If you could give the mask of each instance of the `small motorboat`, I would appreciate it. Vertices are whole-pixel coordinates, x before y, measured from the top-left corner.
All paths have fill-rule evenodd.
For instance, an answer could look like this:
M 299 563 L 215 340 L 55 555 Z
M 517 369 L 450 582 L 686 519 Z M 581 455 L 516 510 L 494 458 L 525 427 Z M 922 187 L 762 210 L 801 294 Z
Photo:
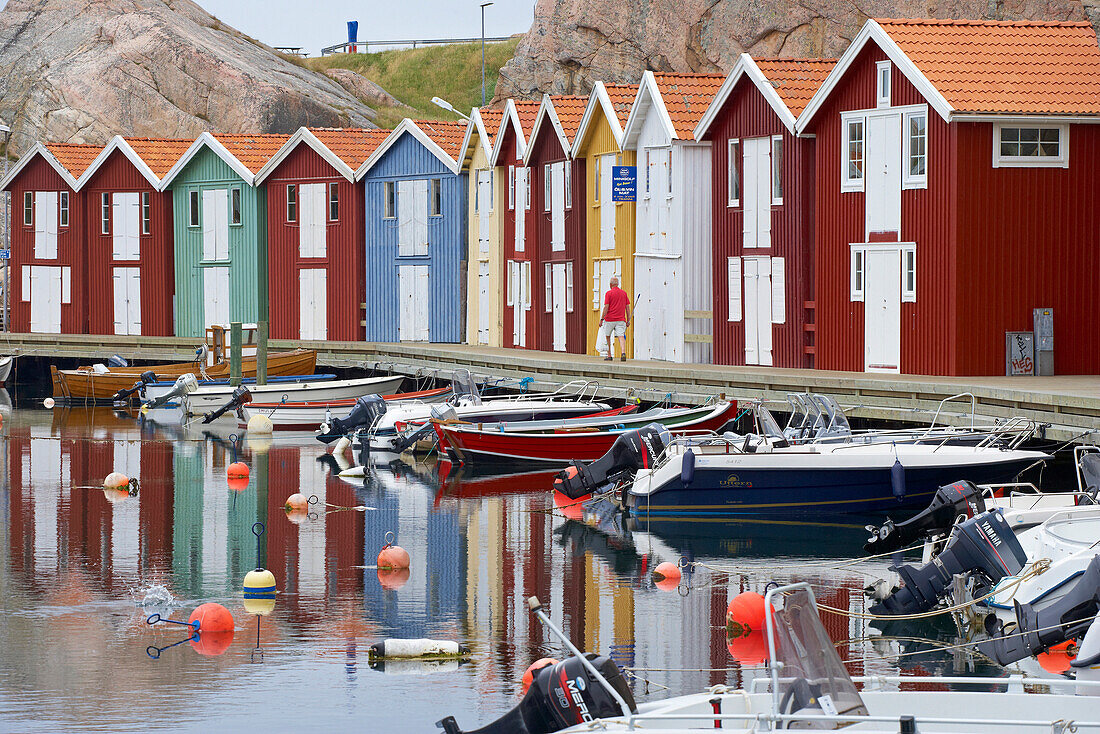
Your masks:
M 156 380 L 137 388 L 137 394 L 143 395 L 143 403 L 149 403 L 156 402 L 158 406 L 166 408 L 179 407 L 176 396 L 171 394 L 177 386 L 177 381 Z M 284 385 L 291 386 L 297 383 L 331 381 L 336 379 L 336 375 L 327 373 L 304 375 L 291 375 L 268 377 L 267 385 Z M 195 389 L 204 388 L 226 387 L 232 390 L 229 379 L 205 380 L 196 378 L 194 385 Z M 257 381 L 255 377 L 242 378 L 240 385 L 247 386 L 251 390 Z M 134 388 L 140 382 L 140 378 L 135 383 Z
M 10 376 L 14 362 L 14 356 L 4 356 L 0 358 L 0 388 L 5 387 Z
M 320 424 L 334 418 L 346 418 L 356 404 L 357 398 L 345 398 L 333 400 L 264 402 L 254 401 L 242 406 L 243 418 L 240 422 L 240 427 L 246 427 L 249 419 L 256 414 L 261 414 L 271 419 L 274 430 L 315 431 Z M 444 402 L 454 394 L 450 387 L 441 387 L 427 390 L 392 394 L 382 396 L 388 405 L 410 402 L 433 404 Z
M 311 402 L 352 399 L 365 395 L 393 394 L 405 379 L 401 375 L 341 380 L 304 380 L 300 382 L 248 386 L 248 391 L 254 400 L 261 402 Z M 184 411 L 191 416 L 221 408 L 233 395 L 235 388 L 229 385 L 218 385 L 198 388 L 184 396 L 183 403 Z
M 606 453 L 622 432 L 653 423 L 663 425 L 674 431 L 714 431 L 725 425 L 736 411 L 736 403 L 724 401 L 713 404 L 687 408 L 655 408 L 635 414 L 574 418 L 557 421 L 544 421 L 465 424 L 434 421 L 440 448 L 445 449 L 451 458 L 461 463 L 502 461 L 507 462 L 534 462 L 552 464 L 567 464 L 573 461 L 593 461 Z

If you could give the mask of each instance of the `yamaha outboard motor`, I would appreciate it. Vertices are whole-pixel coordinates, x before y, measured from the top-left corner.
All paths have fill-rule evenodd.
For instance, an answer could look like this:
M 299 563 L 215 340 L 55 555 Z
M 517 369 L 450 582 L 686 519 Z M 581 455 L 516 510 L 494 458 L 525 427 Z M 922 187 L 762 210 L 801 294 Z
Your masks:
M 437 724 L 447 734 L 548 734 L 589 721 L 619 716 L 623 713 L 615 699 L 603 685 L 590 674 L 578 657 L 574 656 L 555 664 L 548 664 L 534 672 L 534 679 L 526 694 L 518 705 L 498 720 L 476 730 L 462 730 L 453 717 L 447 717 Z M 609 658 L 590 653 L 585 656 L 627 703 L 632 712 L 636 712 L 636 706 L 631 692 L 615 663 Z
M 870 608 L 871 615 L 892 615 L 918 613 L 932 609 L 945 594 L 955 574 L 978 573 L 991 586 L 1004 577 L 1018 575 L 1027 560 L 1027 556 L 999 509 L 981 514 L 958 525 L 941 553 L 929 563 L 920 566 L 908 564 L 892 567 L 901 577 L 904 585 L 892 594 Z
M 586 465 L 576 461 L 568 468 L 557 475 L 553 484 L 554 489 L 572 499 L 577 499 L 615 481 L 622 476 L 640 469 L 652 467 L 671 441 L 671 434 L 663 424 L 652 423 L 641 428 L 625 432 L 619 436 L 604 456 Z
M 324 443 L 331 443 L 351 432 L 363 427 L 371 428 L 386 411 L 387 407 L 385 401 L 380 395 L 372 394 L 358 398 L 353 408 L 347 417 L 343 419 L 336 418 L 321 425 L 319 434 L 317 438 Z
M 145 387 L 149 384 L 156 382 L 158 378 L 154 372 L 147 371 L 140 374 L 138 381 L 132 387 L 128 389 L 119 390 L 113 397 L 113 401 L 121 401 L 126 400 L 131 396 L 140 391 L 143 392 Z
M 194 391 L 198 388 L 198 382 L 195 376 L 190 373 L 186 373 L 177 378 L 171 389 L 163 395 L 144 405 L 143 408 L 152 409 L 158 408 L 170 401 L 174 399 L 180 398 Z
M 863 547 L 870 554 L 889 553 L 903 548 L 924 538 L 947 533 L 961 515 L 969 518 L 986 511 L 985 502 L 980 489 L 971 482 L 963 480 L 939 487 L 930 504 L 926 509 L 908 520 L 896 524 L 891 520 L 880 526 L 869 525 L 865 527 L 872 535 Z
M 988 617 L 987 622 L 992 639 L 978 643 L 978 650 L 1004 665 L 1035 655 L 1052 646 L 1084 635 L 1100 611 L 1100 556 L 1095 556 L 1072 589 L 1056 602 L 1037 612 L 1031 604 L 1014 602 L 1017 625 L 1006 630 L 994 616 Z
M 114 354 L 106 361 L 110 367 L 125 368 L 129 366 L 128 361 L 124 358 L 117 354 Z
M 235 388 L 229 401 L 224 405 L 212 412 L 204 413 L 202 424 L 208 424 L 220 417 L 229 410 L 236 410 L 239 418 L 243 419 L 240 409 L 243 405 L 251 402 L 252 396 L 250 392 L 245 386 L 242 385 Z

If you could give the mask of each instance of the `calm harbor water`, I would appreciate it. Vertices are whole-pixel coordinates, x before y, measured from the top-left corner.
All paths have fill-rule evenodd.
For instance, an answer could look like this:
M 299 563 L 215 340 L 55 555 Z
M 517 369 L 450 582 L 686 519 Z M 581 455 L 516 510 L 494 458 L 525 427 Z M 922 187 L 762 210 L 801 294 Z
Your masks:
M 208 433 L 167 413 L 150 420 L 110 409 L 4 409 L 0 459 L 0 726 L 1 731 L 299 730 L 435 731 L 434 722 L 452 713 L 466 729 L 485 724 L 516 704 L 522 673 L 541 656 L 564 657 L 563 648 L 525 612 L 524 598 L 535 594 L 580 648 L 606 653 L 632 671 L 638 699 L 666 697 L 720 683 L 737 685 L 762 674 L 760 638 L 729 642 L 724 625 L 727 601 L 742 590 L 762 591 L 769 581 L 809 580 L 823 603 L 857 612 L 865 609 L 862 587 L 886 573 L 886 560 L 849 565 L 865 538 L 861 519 L 819 523 L 687 523 L 645 528 L 553 505 L 547 472 L 477 476 L 438 462 L 373 456 L 368 477 L 351 483 L 336 476 L 339 466 L 309 434 L 292 434 L 235 442 L 230 421 Z M 905 627 L 878 634 L 850 617 L 825 615 L 825 624 L 853 674 L 1001 673 L 959 652 L 937 649 L 955 642 L 955 627 Z M 368 645 L 389 636 L 455 639 L 473 650 L 468 663 L 370 665 Z M 183 628 L 144 623 L 150 611 L 185 620 L 195 605 L 212 601 L 225 605 L 236 618 L 232 641 L 176 644 L 153 659 L 146 650 L 185 640 Z M 258 564 L 273 571 L 281 594 L 269 616 L 256 617 L 245 610 L 241 579 Z M 408 577 L 381 574 L 372 566 L 389 530 L 413 558 Z M 700 563 L 675 591 L 655 589 L 649 573 L 657 563 L 683 555 Z M 295 524 L 281 506 L 296 491 L 336 506 L 368 506 L 366 511 L 316 512 Z M 102 490 L 103 478 L 114 470 L 138 479 L 137 495 Z M 251 467 L 248 483 L 228 485 L 225 468 L 236 459 Z M 169 607 L 142 607 L 142 600 L 159 584 L 175 598 Z M 258 543 L 252 531 L 257 521 L 267 526 Z

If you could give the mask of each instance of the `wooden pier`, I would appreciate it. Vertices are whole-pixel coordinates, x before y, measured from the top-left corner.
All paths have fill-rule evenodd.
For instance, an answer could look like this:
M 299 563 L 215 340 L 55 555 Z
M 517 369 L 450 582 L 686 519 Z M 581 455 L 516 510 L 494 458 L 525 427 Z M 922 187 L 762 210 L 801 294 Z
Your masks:
M 318 350 L 318 364 L 337 368 L 376 367 L 411 376 L 449 378 L 453 369 L 466 368 L 476 375 L 513 380 L 532 378 L 529 389 L 544 390 L 575 379 L 599 382 L 599 395 L 659 400 L 670 394 L 675 402 L 696 403 L 721 393 L 735 399 L 762 398 L 784 401 L 787 393 L 811 391 L 833 395 L 853 418 L 928 423 L 944 398 L 961 393 L 971 393 L 978 418 L 999 419 L 1021 416 L 1046 425 L 1046 438 L 1100 443 L 1100 376 L 1014 377 L 944 377 L 872 374 L 754 367 L 684 364 L 647 361 L 607 362 L 592 356 L 450 344 L 333 342 L 272 340 L 271 349 L 312 348 Z M 195 340 L 182 338 L 25 334 L 0 335 L 0 353 L 39 357 L 102 360 L 117 352 L 129 359 L 184 360 L 194 355 Z M 947 404 L 939 420 L 952 425 L 966 425 L 970 419 L 970 398 Z

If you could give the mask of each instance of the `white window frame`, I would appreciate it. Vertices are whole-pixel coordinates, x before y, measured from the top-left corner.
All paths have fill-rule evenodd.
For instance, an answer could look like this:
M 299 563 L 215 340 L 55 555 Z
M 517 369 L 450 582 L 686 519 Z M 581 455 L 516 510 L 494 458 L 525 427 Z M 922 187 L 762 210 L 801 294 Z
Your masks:
M 574 312 L 573 298 L 574 294 L 573 271 L 573 261 L 566 261 L 566 312 L 570 313 Z
M 916 243 L 904 245 L 900 248 L 901 269 L 900 277 L 901 279 L 901 302 L 916 302 L 917 276 Z M 908 286 L 908 278 L 910 259 L 912 264 L 912 272 L 913 280 L 911 289 Z
M 489 174 L 489 190 L 490 198 L 488 203 L 489 213 L 492 213 L 494 209 L 495 193 L 495 168 L 491 167 L 487 169 Z M 442 187 L 441 189 L 442 179 L 432 179 L 440 182 L 439 185 L 440 198 L 439 205 L 440 216 L 442 216 Z
M 552 300 L 553 296 L 552 287 L 552 263 L 548 262 L 544 264 L 544 274 L 545 280 L 544 285 L 545 313 L 552 313 Z
M 286 189 L 286 219 L 287 223 L 296 223 L 298 220 L 298 188 L 296 184 L 287 184 Z M 293 207 L 293 216 L 290 215 Z
M 1058 123 L 1036 122 L 1023 119 L 1016 121 L 1006 121 L 993 124 L 993 168 L 1022 167 L 1049 168 L 1055 167 L 1069 168 L 1070 125 L 1066 123 Z M 1055 157 L 1023 156 L 1002 156 L 1000 152 L 1002 130 L 1007 128 L 1059 129 L 1059 156 Z
M 70 223 L 70 207 L 69 192 L 65 191 L 61 191 L 59 194 L 59 227 L 68 227 Z
M 106 235 L 110 235 L 111 219 L 111 207 L 110 194 L 107 192 L 101 192 L 101 234 Z
M 644 198 L 649 199 L 651 191 L 650 173 L 651 169 L 651 149 L 647 148 L 645 150 L 645 175 Z
M 666 199 L 672 198 L 673 194 L 673 149 L 671 145 L 667 148 L 666 155 L 666 192 L 665 190 Z
M 880 109 L 891 107 L 892 77 L 892 63 L 888 60 L 876 62 L 876 107 Z
M 147 191 L 141 193 L 140 200 L 141 232 L 142 235 L 147 235 L 151 233 L 151 194 Z
M 840 167 L 842 192 L 863 192 L 866 172 L 866 150 L 867 118 L 866 111 L 841 112 L 842 134 L 841 156 Z M 853 123 L 859 123 L 861 127 L 861 133 L 860 144 L 861 148 L 860 169 L 860 175 L 857 179 L 849 177 L 849 153 L 852 140 L 850 136 L 850 128 Z
M 544 187 L 544 212 L 550 212 L 551 208 L 551 163 L 543 163 Z
M 396 209 L 397 205 L 396 198 L 396 182 L 392 181 L 385 181 L 383 184 L 383 219 L 396 219 L 397 215 Z
M 531 169 L 527 166 L 525 169 L 526 174 L 525 177 L 524 208 L 526 211 L 530 211 L 532 185 L 531 176 Z
M 922 109 L 905 112 L 902 117 L 903 132 L 902 136 L 903 156 L 903 168 L 902 189 L 927 189 L 929 158 L 929 119 L 927 106 L 923 104 Z M 924 118 L 924 174 L 911 174 L 912 155 L 911 148 L 911 121 L 915 118 Z
M 243 212 L 242 191 L 240 186 L 233 186 L 230 191 L 230 220 L 229 224 L 232 226 L 241 226 L 243 221 Z
M 740 197 L 741 189 L 740 170 L 738 167 L 740 156 L 740 139 L 736 138 L 732 138 L 727 141 L 727 207 L 732 208 L 740 207 Z M 733 185 L 736 184 L 736 197 L 734 196 Z
M 515 210 L 515 198 L 516 194 L 515 183 L 515 165 L 508 165 L 508 210 Z
M 429 210 L 428 217 L 443 217 L 442 202 L 442 180 L 438 178 L 429 179 L 428 204 Z
M 738 322 L 742 321 L 743 305 L 742 291 L 743 285 L 743 269 L 741 257 L 727 257 L 727 322 Z
M 568 210 L 572 208 L 571 174 L 572 162 L 566 159 L 563 164 L 564 194 L 565 206 L 564 208 Z
M 34 226 L 34 193 L 31 191 L 24 191 L 24 211 L 23 222 L 24 226 Z
M 770 143 L 770 156 L 771 170 L 770 174 L 771 182 L 771 205 L 781 205 L 784 203 L 783 198 L 783 188 L 782 184 L 783 166 L 783 152 L 784 144 L 782 135 L 772 135 Z M 779 150 L 778 156 L 776 153 L 776 148 L 778 144 Z M 778 186 L 778 197 L 777 194 L 777 184 Z
M 866 259 L 867 249 L 865 243 L 851 244 L 850 253 L 850 302 L 863 302 L 864 298 L 866 281 Z
M 511 307 L 514 305 L 514 280 L 518 277 L 519 267 L 517 261 L 508 261 L 508 271 L 506 281 L 506 306 Z
M 201 193 L 199 189 L 192 189 L 188 191 L 188 227 L 193 228 L 197 228 L 201 225 L 200 202 Z
M 593 172 L 593 185 L 592 187 L 593 195 L 592 199 L 594 207 L 600 204 L 601 178 L 601 170 L 602 166 L 601 161 L 602 156 L 594 155 Z
M 331 222 L 335 222 L 339 221 L 339 186 L 338 182 L 329 182 L 327 194 L 328 194 L 328 215 L 327 219 Z

